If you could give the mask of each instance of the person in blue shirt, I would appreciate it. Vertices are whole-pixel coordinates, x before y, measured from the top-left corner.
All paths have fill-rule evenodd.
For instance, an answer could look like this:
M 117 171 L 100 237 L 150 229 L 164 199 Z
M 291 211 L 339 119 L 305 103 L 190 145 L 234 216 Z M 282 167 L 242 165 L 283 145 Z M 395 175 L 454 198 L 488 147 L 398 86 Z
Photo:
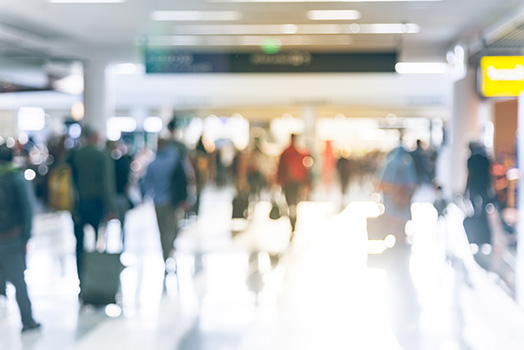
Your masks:
M 147 167 L 145 175 L 142 180 L 142 191 L 144 196 L 152 198 L 155 208 L 156 217 L 159 231 L 163 256 L 165 262 L 170 258 L 174 247 L 174 242 L 178 233 L 178 222 L 176 213 L 178 206 L 173 203 L 171 189 L 173 177 L 173 170 L 177 164 L 181 159 L 179 151 L 171 145 L 170 141 L 161 137 L 158 141 L 157 150 L 155 158 Z

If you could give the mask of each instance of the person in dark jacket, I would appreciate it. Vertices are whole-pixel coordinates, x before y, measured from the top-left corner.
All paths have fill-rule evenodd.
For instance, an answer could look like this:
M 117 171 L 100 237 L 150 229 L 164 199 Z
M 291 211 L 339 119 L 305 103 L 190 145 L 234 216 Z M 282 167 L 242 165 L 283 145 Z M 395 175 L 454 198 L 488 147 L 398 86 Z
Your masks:
M 76 240 L 76 253 L 78 277 L 81 283 L 83 265 L 82 267 L 84 248 L 84 226 L 88 225 L 92 226 L 95 232 L 95 245 L 98 238 L 98 233 L 99 225 L 105 220 L 116 217 L 116 204 L 115 200 L 116 196 L 114 176 L 114 165 L 110 158 L 103 150 L 99 148 L 99 134 L 94 130 L 87 127 L 83 129 L 86 140 L 86 144 L 79 149 L 74 151 L 69 155 L 68 160 L 72 167 L 73 175 L 73 181 L 78 197 L 75 209 L 73 213 L 74 229 Z
M 20 312 L 23 332 L 40 328 L 41 324 L 34 320 L 32 312 L 32 306 L 30 301 L 24 276 L 24 272 L 26 268 L 26 245 L 31 236 L 33 211 L 28 184 L 16 167 L 12 164 L 13 150 L 5 145 L 0 145 L 0 178 L 3 197 L 0 203 L 0 213 L 2 217 L 0 225 L 0 275 L 8 281 L 12 283 L 16 290 L 16 299 Z M 5 218 L 6 214 L 10 219 Z

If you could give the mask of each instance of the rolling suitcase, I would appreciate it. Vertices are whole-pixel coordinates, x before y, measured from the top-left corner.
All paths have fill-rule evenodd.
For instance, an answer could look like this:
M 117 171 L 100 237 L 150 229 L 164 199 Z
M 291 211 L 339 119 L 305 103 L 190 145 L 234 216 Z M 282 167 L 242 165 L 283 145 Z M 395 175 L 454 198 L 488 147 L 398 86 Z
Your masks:
M 123 266 L 121 262 L 119 253 L 95 252 L 85 252 L 84 257 L 84 264 L 82 274 L 80 298 L 84 304 L 89 304 L 99 306 L 116 303 L 118 294 L 120 287 L 120 274 L 123 270 Z

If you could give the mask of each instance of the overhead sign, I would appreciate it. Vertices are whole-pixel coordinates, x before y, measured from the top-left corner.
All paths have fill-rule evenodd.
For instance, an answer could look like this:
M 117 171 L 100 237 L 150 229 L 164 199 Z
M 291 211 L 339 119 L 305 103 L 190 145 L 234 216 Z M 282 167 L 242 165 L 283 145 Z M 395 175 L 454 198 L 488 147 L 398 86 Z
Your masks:
M 279 52 L 274 54 L 264 53 L 208 53 L 194 53 L 165 49 L 147 49 L 145 58 L 146 73 L 291 73 L 295 72 L 302 73 L 319 72 L 323 73 L 340 72 L 395 72 L 396 53 L 313 53 L 302 51 Z
M 524 56 L 486 56 L 481 58 L 480 67 L 480 91 L 484 97 L 514 97 L 524 92 Z

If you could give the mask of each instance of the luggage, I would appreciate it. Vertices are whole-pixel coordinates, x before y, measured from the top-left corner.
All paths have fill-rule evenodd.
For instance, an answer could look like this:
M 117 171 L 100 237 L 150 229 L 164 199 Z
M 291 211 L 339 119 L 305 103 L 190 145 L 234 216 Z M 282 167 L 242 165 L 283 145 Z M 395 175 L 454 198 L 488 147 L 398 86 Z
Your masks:
M 95 252 L 84 252 L 84 258 L 81 285 L 80 298 L 84 304 L 98 305 L 98 306 L 116 303 L 118 294 L 120 287 L 120 274 L 123 270 L 123 266 L 121 262 L 119 253 Z
M 247 218 L 248 214 L 249 201 L 249 197 L 248 193 L 244 191 L 239 191 L 234 197 L 232 203 L 232 218 L 235 219 L 243 219 Z

